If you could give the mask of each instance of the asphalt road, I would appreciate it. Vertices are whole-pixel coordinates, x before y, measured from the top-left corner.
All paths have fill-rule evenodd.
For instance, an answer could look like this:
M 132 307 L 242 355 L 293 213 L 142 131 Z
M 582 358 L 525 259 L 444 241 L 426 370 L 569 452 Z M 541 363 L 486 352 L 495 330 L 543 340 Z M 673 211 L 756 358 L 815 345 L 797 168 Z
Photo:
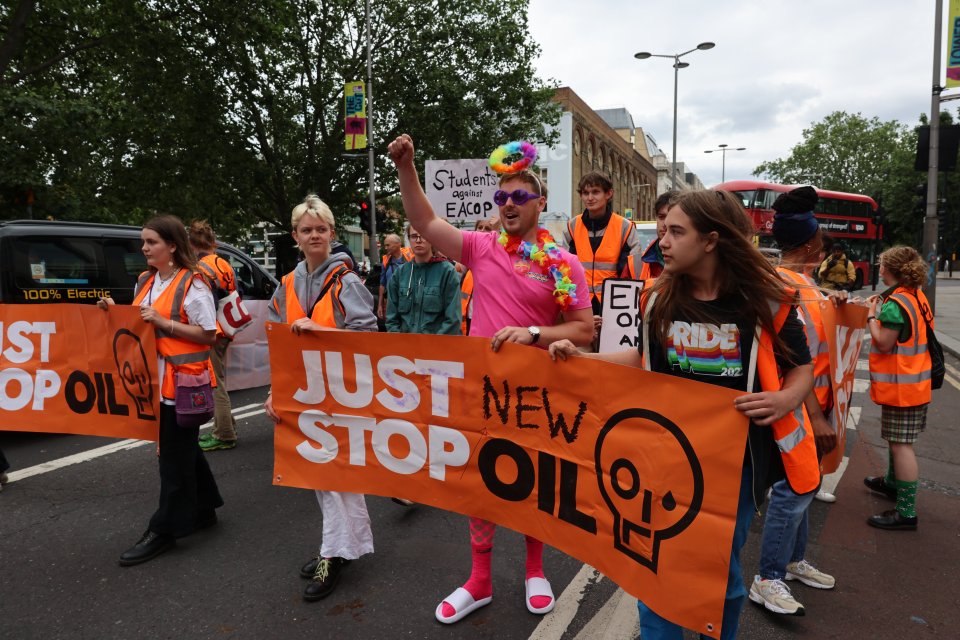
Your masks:
M 382 497 L 368 497 L 377 552 L 350 565 L 334 595 L 318 603 L 303 602 L 297 569 L 315 553 L 320 537 L 320 514 L 312 492 L 272 486 L 272 425 L 259 410 L 265 389 L 232 393 L 236 415 L 253 414 L 239 421 L 240 446 L 207 454 L 226 502 L 218 526 L 180 541 L 176 549 L 144 565 L 123 569 L 115 563 L 120 553 L 139 538 L 156 503 L 158 485 L 154 448 L 147 444 L 12 482 L 0 495 L 0 638 L 327 638 L 572 638 L 628 638 L 636 635 L 636 602 L 576 560 L 547 548 L 544 566 L 560 600 L 557 610 L 543 619 L 528 613 L 523 604 L 523 536 L 499 529 L 493 562 L 495 593 L 494 603 L 454 626 L 443 626 L 433 619 L 435 604 L 466 578 L 470 566 L 466 517 L 427 507 L 403 508 Z M 960 571 L 960 378 L 960 363 L 948 356 L 956 383 L 936 392 L 927 430 L 918 445 L 922 482 L 918 505 L 922 525 L 917 533 L 881 532 L 865 526 L 866 516 L 889 507 L 862 487 L 861 476 L 881 471 L 887 454 L 879 433 L 879 411 L 864 393 L 855 395 L 854 406 L 860 408 L 859 423 L 848 442 L 849 467 L 837 486 L 837 504 L 813 503 L 808 559 L 838 578 L 833 592 L 794 587 L 808 611 L 805 618 L 778 618 L 748 602 L 741 624 L 741 638 L 854 638 L 957 637 L 960 602 L 952 580 Z M 0 445 L 19 471 L 111 443 L 101 438 L 0 432 Z M 756 570 L 761 521 L 757 519 L 743 554 L 744 575 L 749 579 Z

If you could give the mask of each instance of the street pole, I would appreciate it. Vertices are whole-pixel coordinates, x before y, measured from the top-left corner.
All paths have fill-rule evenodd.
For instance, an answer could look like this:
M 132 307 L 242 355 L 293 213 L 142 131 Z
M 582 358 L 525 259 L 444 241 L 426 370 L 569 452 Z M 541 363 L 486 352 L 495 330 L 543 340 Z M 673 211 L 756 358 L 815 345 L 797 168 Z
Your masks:
M 725 155 L 727 151 L 742 151 L 747 149 L 743 147 L 737 148 L 729 148 L 729 144 L 723 143 L 725 144 L 719 144 L 717 149 L 705 150 L 704 153 L 712 153 L 718 151 L 722 152 L 722 174 L 721 183 L 725 182 Z
M 678 107 L 678 75 L 680 69 L 688 67 L 689 63 L 681 62 L 680 58 L 695 51 L 712 49 L 716 44 L 712 42 L 702 42 L 694 48 L 684 52 L 675 54 L 653 54 L 649 52 L 639 52 L 634 54 L 634 58 L 644 60 L 653 57 L 673 59 L 675 72 L 674 85 L 673 126 L 673 137 L 671 171 L 672 189 L 677 190 L 677 129 Z
M 938 181 L 939 139 L 939 97 L 943 88 L 940 84 L 941 37 L 943 28 L 942 19 L 942 0 L 936 0 L 934 38 L 932 94 L 930 116 L 930 142 L 929 146 L 926 213 L 923 229 L 923 256 L 930 266 L 928 273 L 928 285 L 923 289 L 930 304 L 931 312 L 935 314 L 936 283 L 938 244 Z
M 373 139 L 373 101 L 372 54 L 370 0 L 366 0 L 365 7 L 366 58 L 367 76 L 366 80 L 367 92 L 367 139 L 369 182 L 370 214 L 370 237 L 368 254 L 371 270 L 379 261 L 379 252 L 376 219 L 376 192 L 375 182 L 376 178 Z
M 674 94 L 673 130 L 672 151 L 672 165 L 671 169 L 672 177 L 672 189 L 677 191 L 677 134 L 678 102 L 678 76 L 680 65 L 679 56 L 675 56 L 675 62 L 674 67 L 675 71 Z

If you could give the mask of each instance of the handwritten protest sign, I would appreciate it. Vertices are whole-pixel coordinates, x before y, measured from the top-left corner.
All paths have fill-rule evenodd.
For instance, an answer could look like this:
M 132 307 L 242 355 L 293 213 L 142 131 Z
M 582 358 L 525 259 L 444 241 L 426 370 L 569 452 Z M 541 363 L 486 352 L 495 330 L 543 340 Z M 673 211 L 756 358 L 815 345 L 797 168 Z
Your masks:
M 137 307 L 122 305 L 104 311 L 94 306 L 78 304 L 0 305 L 0 430 L 65 433 L 157 440 L 159 409 L 156 354 L 153 327 L 142 321 Z
M 497 215 L 498 210 L 493 201 L 494 194 L 498 188 L 499 176 L 490 169 L 487 160 L 426 160 L 425 165 L 425 193 L 437 216 L 459 226 Z
M 506 343 L 494 354 L 487 339 L 439 336 L 328 332 L 293 335 L 286 324 L 268 324 L 274 406 L 283 419 L 275 431 L 275 484 L 401 497 L 490 520 L 536 537 L 592 565 L 668 619 L 714 637 L 719 635 L 748 421 L 733 408 L 735 391 L 585 358 L 555 363 L 540 349 Z
M 849 416 L 857 361 L 862 347 L 868 310 L 865 306 L 852 304 L 843 304 L 836 307 L 830 301 L 821 301 L 819 304 L 829 347 L 831 387 L 834 404 L 833 420 L 838 436 L 838 446 L 823 457 L 822 463 L 823 473 L 832 473 L 838 469 L 845 451 L 845 437 L 846 427 Z
M 599 352 L 603 353 L 636 349 L 638 344 L 640 326 L 642 319 L 640 315 L 640 296 L 644 282 L 630 279 L 609 278 L 604 280 L 603 285 L 601 316 L 602 320 L 599 341 Z

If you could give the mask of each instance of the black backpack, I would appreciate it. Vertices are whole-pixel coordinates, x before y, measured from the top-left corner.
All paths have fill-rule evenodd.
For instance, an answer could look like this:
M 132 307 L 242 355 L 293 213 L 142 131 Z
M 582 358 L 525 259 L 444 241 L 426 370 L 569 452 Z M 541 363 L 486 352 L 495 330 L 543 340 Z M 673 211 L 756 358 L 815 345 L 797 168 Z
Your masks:
M 942 388 L 945 377 L 945 361 L 942 347 L 939 342 L 931 325 L 930 320 L 932 313 L 928 306 L 922 304 L 917 296 L 917 302 L 926 325 L 927 335 L 927 344 L 928 352 L 931 357 L 931 388 L 935 390 Z

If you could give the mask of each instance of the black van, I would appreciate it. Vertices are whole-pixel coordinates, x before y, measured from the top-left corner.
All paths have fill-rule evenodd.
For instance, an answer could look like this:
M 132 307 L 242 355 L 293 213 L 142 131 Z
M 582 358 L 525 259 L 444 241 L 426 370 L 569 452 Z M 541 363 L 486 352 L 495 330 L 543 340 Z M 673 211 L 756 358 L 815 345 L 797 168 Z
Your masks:
M 133 226 L 54 221 L 15 220 L 0 222 L 0 302 L 13 304 L 68 302 L 73 303 L 94 303 L 102 296 L 110 295 L 119 304 L 131 304 L 136 279 L 147 267 L 141 248 L 140 228 Z M 278 284 L 276 280 L 245 254 L 231 245 L 218 243 L 217 253 L 232 265 L 236 273 L 239 291 L 244 300 L 269 300 Z
M 140 228 L 131 226 L 57 221 L 14 220 L 0 222 L 0 302 L 10 304 L 78 303 L 93 304 L 102 296 L 110 296 L 119 304 L 132 304 L 136 279 L 147 267 L 141 248 Z M 217 253 L 229 262 L 235 271 L 239 292 L 255 323 L 239 333 L 227 353 L 227 377 L 230 391 L 269 384 L 269 363 L 264 325 L 267 315 L 267 306 L 279 283 L 258 264 L 238 249 L 228 244 L 218 242 Z

